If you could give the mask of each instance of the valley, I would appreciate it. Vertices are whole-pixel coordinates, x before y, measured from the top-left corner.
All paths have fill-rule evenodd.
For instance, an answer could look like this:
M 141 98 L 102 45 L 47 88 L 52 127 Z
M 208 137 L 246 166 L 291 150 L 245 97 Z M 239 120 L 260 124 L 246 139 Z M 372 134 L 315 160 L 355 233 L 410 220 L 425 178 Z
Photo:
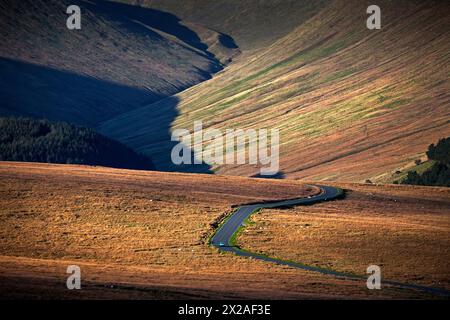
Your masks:
M 159 128 L 148 124 L 147 118 L 169 119 L 164 111 L 170 104 L 179 113 L 171 123 L 171 130 L 191 127 L 194 121 L 202 120 L 206 128 L 276 128 L 280 130 L 280 170 L 287 178 L 332 181 L 364 182 L 369 179 L 374 182 L 392 182 L 394 172 L 413 167 L 415 160 L 424 158 L 424 152 L 429 145 L 450 134 L 448 82 L 449 48 L 448 37 L 449 23 L 448 6 L 437 2 L 405 1 L 401 3 L 382 2 L 384 27 L 380 30 L 368 30 L 365 25 L 367 1 L 331 1 L 319 4 L 310 15 L 298 20 L 298 26 L 270 45 L 264 48 L 244 50 L 240 58 L 210 80 L 190 88 L 167 101 L 158 102 L 123 114 L 102 124 L 99 128 L 100 132 L 122 141 L 143 153 L 154 154 L 156 167 L 162 170 L 177 170 L 164 158 L 157 155 L 163 152 L 164 146 L 154 142 L 162 139 Z M 259 169 L 252 166 L 217 165 L 210 170 L 223 174 L 253 176 Z
M 419 1 L 381 2 L 383 26 L 379 31 L 365 28 L 367 1 L 271 1 L 264 4 L 252 0 L 245 3 L 222 1 L 186 1 L 182 7 L 174 0 L 80 1 L 74 3 L 84 8 L 83 30 L 68 30 L 58 21 L 66 18 L 64 1 L 44 4 L 6 1 L 1 5 L 2 46 L 0 51 L 3 79 L 0 88 L 4 102 L 0 109 L 1 115 L 45 118 L 89 126 L 153 159 L 157 170 L 256 176 L 261 169 L 254 165 L 204 164 L 200 167 L 174 165 L 169 156 L 172 148 L 171 135 L 176 129 L 190 129 L 195 121 L 202 121 L 206 129 L 280 129 L 280 177 L 303 180 L 389 183 L 395 180 L 398 172 L 407 173 L 417 160 L 424 160 L 427 146 L 449 135 L 448 52 L 449 6 L 439 1 L 423 3 Z M 192 147 L 201 159 L 205 142 Z M 55 17 L 47 22 L 46 16 Z
M 381 29 L 367 28 L 369 0 L 49 0 L 0 1 L 0 161 L 0 299 L 126 299 L 189 300 L 254 299 L 293 300 L 306 299 L 431 300 L 448 299 L 450 288 L 450 188 L 426 185 L 448 186 L 450 138 L 450 4 L 442 1 L 380 0 Z M 68 265 L 81 268 L 81 291 L 67 289 Z M 66 24 L 68 5 L 81 7 L 81 28 L 68 28 Z M 371 265 L 381 270 L 381 290 L 373 290 L 366 282 Z

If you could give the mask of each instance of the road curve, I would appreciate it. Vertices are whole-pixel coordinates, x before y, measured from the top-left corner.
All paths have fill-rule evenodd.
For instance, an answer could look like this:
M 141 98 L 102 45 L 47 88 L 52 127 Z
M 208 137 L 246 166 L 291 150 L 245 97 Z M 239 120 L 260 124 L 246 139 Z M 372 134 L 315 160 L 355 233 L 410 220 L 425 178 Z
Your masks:
M 342 190 L 334 187 L 317 185 L 321 190 L 320 194 L 307 198 L 303 198 L 287 200 L 276 202 L 271 202 L 239 206 L 236 211 L 223 223 L 210 240 L 210 244 L 215 247 L 224 252 L 231 252 L 237 255 L 275 263 L 309 271 L 318 272 L 322 274 L 353 280 L 366 281 L 368 277 L 335 271 L 318 267 L 305 265 L 300 263 L 273 258 L 244 250 L 235 246 L 231 243 L 233 237 L 239 230 L 247 218 L 258 209 L 286 207 L 298 205 L 312 204 L 323 201 L 333 200 L 339 198 L 342 194 Z M 393 286 L 405 289 L 410 289 L 422 291 L 437 295 L 450 296 L 450 291 L 444 289 L 412 284 L 406 284 L 395 281 L 386 280 L 382 280 L 382 284 Z

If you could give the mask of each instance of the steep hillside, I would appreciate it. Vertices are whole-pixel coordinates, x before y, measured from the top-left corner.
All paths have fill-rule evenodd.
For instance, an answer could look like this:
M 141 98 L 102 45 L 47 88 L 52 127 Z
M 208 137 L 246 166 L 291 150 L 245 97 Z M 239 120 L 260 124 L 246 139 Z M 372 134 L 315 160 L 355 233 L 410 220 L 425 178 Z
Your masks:
M 312 1 L 296 0 L 202 0 L 162 0 L 114 0 L 118 1 L 166 11 L 172 13 L 186 21 L 193 22 L 232 36 L 243 50 L 253 50 L 266 47 L 287 34 L 316 13 L 327 4 L 330 0 L 316 0 Z
M 222 65 L 195 31 L 186 26 L 174 15 L 155 10 L 107 1 L 60 0 L 25 0 L 21 1 L 8 0 L 0 2 L 0 95 L 2 99 L 0 114 L 42 117 L 93 126 L 111 117 L 171 95 L 211 77 L 211 74 L 222 69 Z M 68 30 L 66 26 L 66 10 L 69 4 L 79 5 L 82 13 L 81 30 Z M 221 59 L 226 62 L 235 48 L 221 48 L 221 43 L 211 43 L 216 51 L 221 52 Z M 215 32 L 204 30 L 203 34 Z
M 348 1 L 336 0 L 329 3 L 307 21 L 300 21 L 297 28 L 271 46 L 233 64 L 209 81 L 193 87 L 169 99 L 122 115 L 100 126 L 101 132 L 121 140 L 139 151 L 151 154 L 168 147 L 160 142 L 168 137 L 162 136 L 154 122 L 148 120 L 168 121 L 164 111 L 175 106 L 179 115 L 172 123 L 172 128 L 192 129 L 194 120 L 203 120 L 204 128 L 279 128 L 281 135 L 281 169 L 287 177 L 328 180 L 364 181 L 369 178 L 374 182 L 389 180 L 396 170 L 404 170 L 414 165 L 414 160 L 425 157 L 424 152 L 429 144 L 450 134 L 450 87 L 448 78 L 450 61 L 450 5 L 437 1 L 379 1 L 378 5 L 382 8 L 382 30 L 373 31 L 366 29 L 366 10 L 370 2 L 357 0 Z M 254 175 L 259 171 L 253 166 L 219 166 L 211 169 L 225 174 Z M 157 167 L 171 166 L 165 157 L 155 159 Z
M 154 168 L 150 159 L 135 152 L 122 144 L 105 137 L 88 128 L 78 127 L 61 122 L 54 123 L 46 120 L 4 118 L 0 118 L 0 161 L 17 161 L 51 163 L 96 165 L 120 168 L 150 170 Z

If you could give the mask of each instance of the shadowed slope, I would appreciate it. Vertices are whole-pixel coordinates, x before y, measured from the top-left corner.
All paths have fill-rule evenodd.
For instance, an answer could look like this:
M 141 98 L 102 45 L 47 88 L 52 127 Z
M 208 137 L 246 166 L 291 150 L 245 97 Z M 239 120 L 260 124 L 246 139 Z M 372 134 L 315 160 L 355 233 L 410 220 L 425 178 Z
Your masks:
M 93 126 L 97 123 L 134 108 L 144 102 L 162 98 L 162 97 L 141 88 L 135 88 L 106 81 L 98 80 L 92 77 L 79 75 L 69 72 L 9 59 L 0 58 L 0 94 L 2 101 L 0 111 L 1 115 L 22 116 L 41 118 L 47 118 L 53 120 L 61 120 Z
M 133 32 L 141 33 L 145 36 L 152 32 L 152 28 L 174 36 L 183 42 L 203 52 L 207 55 L 207 51 L 208 47 L 203 43 L 196 33 L 180 23 L 180 19 L 173 15 L 165 12 L 148 8 L 144 8 L 115 2 L 100 0 L 95 0 L 91 2 L 81 2 L 82 7 L 115 22 L 120 23 L 121 26 Z
M 157 98 L 148 91 L 112 83 L 74 74 L 12 60 L 0 58 L 0 68 L 2 76 L 0 80 L 0 94 L 3 103 L 0 107 L 0 114 L 71 121 L 95 126 L 94 119 L 98 121 L 107 119 L 121 113 L 143 101 L 146 101 Z M 170 127 L 173 120 L 178 116 L 177 106 L 178 100 L 175 96 L 164 99 L 157 97 L 163 99 L 154 106 L 162 113 L 158 116 L 141 114 L 141 120 L 153 130 L 145 139 L 151 139 L 156 146 L 145 150 L 147 155 L 154 154 L 159 163 L 166 164 L 157 166 L 158 170 L 204 173 L 210 173 L 209 166 L 205 164 L 199 165 L 173 166 L 171 159 L 171 149 L 178 143 L 171 141 Z M 137 150 L 137 146 L 130 141 L 127 142 L 126 127 L 119 126 L 113 130 L 116 134 L 109 137 L 120 136 L 123 143 Z M 50 87 L 55 91 L 44 90 L 43 83 Z M 139 130 L 135 128 L 134 134 L 139 136 Z M 55 96 L 54 91 L 61 93 Z M 111 162 L 115 156 L 111 155 Z M 38 96 L 34 94 L 40 92 Z
M 179 0 L 115 0 L 119 1 L 171 12 L 186 21 L 203 25 L 215 30 L 232 36 L 242 50 L 252 50 L 264 48 L 295 29 L 301 22 L 307 20 L 327 4 L 330 0 L 316 0 L 312 1 L 298 0 L 244 0 L 183 0 L 181 6 Z
M 4 92 L 9 92 L 7 102 L 7 115 L 16 114 L 46 116 L 62 120 L 93 126 L 113 115 L 133 109 L 171 95 L 210 78 L 212 73 L 219 71 L 223 67 L 193 30 L 181 24 L 179 19 L 169 13 L 122 4 L 98 0 L 90 1 L 77 0 L 73 1 L 33 1 L 29 0 L 19 1 L 6 0 L 0 3 L 0 58 L 19 60 L 25 63 L 79 75 L 86 78 L 87 93 L 82 82 L 75 86 L 68 88 L 72 84 L 56 83 L 65 79 L 49 79 L 47 72 L 40 73 L 37 68 L 23 68 L 3 62 L 1 73 L 2 79 L 0 84 Z M 126 95 L 117 103 L 117 95 L 110 95 L 101 88 L 97 90 L 101 95 L 92 95 L 93 91 L 89 89 L 94 81 L 89 78 L 134 88 L 138 94 L 134 95 Z M 69 4 L 79 5 L 82 11 L 81 30 L 68 30 L 66 26 L 66 9 Z M 8 81 L 12 73 L 16 73 L 17 79 L 28 80 L 26 84 L 15 83 L 19 88 L 12 88 Z M 78 97 L 71 95 L 68 110 L 64 110 L 66 90 L 78 91 Z M 60 101 L 58 110 L 53 109 L 55 101 Z M 21 86 L 28 88 L 27 92 L 21 91 Z M 74 114 L 75 104 L 79 110 Z M 21 101 L 20 106 L 14 100 Z M 101 104 L 94 102 L 101 100 Z
M 139 116 L 141 120 L 137 125 L 133 125 L 133 131 L 130 131 L 128 127 L 121 124 L 134 120 L 134 114 L 126 113 L 118 117 L 118 121 L 106 122 L 101 126 L 101 132 L 105 132 L 108 136 L 121 142 L 143 154 L 150 155 L 157 170 L 164 171 L 172 171 L 198 173 L 211 173 L 210 166 L 204 163 L 199 165 L 193 165 L 195 154 L 191 151 L 191 165 L 187 164 L 175 165 L 171 158 L 172 148 L 180 142 L 171 140 L 171 135 L 170 128 L 173 120 L 179 115 L 177 108 L 179 100 L 176 96 L 168 97 L 148 106 L 139 112 Z M 191 146 L 188 146 L 189 151 Z

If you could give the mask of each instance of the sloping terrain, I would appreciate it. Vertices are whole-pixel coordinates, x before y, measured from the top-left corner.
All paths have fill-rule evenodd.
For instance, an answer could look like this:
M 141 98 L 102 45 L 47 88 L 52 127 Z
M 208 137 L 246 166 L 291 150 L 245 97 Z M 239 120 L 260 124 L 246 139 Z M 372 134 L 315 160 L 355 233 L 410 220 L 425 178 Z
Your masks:
M 244 51 L 252 51 L 266 47 L 287 34 L 316 13 L 331 1 L 327 0 L 306 1 L 302 0 L 251 0 L 183 0 L 182 6 L 178 0 L 114 0 L 118 1 L 161 10 L 172 13 L 186 21 L 199 24 L 231 36 Z
M 282 298 L 423 298 L 428 296 L 420 292 L 385 287 L 381 290 L 367 290 L 365 280 L 358 281 L 336 278 L 311 272 L 220 253 L 216 248 L 208 245 L 208 240 L 221 220 L 231 211 L 230 205 L 259 201 L 303 197 L 317 194 L 318 189 L 293 181 L 220 176 L 125 170 L 97 167 L 0 162 L 0 298 L 96 298 L 149 299 L 198 298 L 209 299 L 232 298 L 273 299 Z M 68 276 L 66 272 L 67 266 L 76 264 L 82 268 L 82 290 L 67 290 L 65 284 Z M 319 211 L 325 215 L 339 206 L 339 202 L 321 205 L 317 208 L 309 206 L 302 208 L 313 216 Z M 270 232 L 265 223 L 262 228 L 249 234 L 268 238 L 273 245 L 280 246 L 271 237 L 278 237 L 278 232 Z M 414 246 L 405 247 L 398 261 L 407 261 L 418 256 Z M 286 236 L 290 244 L 296 236 L 310 230 L 301 228 Z M 433 269 L 421 275 L 427 279 L 442 276 Z M 423 254 L 440 263 L 444 257 L 433 256 L 439 249 Z M 365 204 L 371 207 L 384 206 L 377 197 Z M 367 244 L 371 244 L 378 236 L 368 232 Z M 370 245 L 366 248 L 368 253 L 376 253 L 378 248 Z M 416 200 L 428 211 L 430 202 Z M 413 197 L 420 198 L 426 188 L 421 188 Z M 407 232 L 408 228 L 399 223 L 397 230 Z M 287 229 L 292 231 L 292 220 L 287 220 Z M 280 213 L 282 217 L 289 215 L 299 216 L 290 212 Z M 436 240 L 437 245 L 445 245 L 439 236 Z M 329 248 L 317 247 L 318 251 L 329 252 Z M 421 236 L 428 237 L 427 229 L 422 229 Z M 284 254 L 289 248 L 281 246 L 280 253 Z M 399 197 L 393 193 L 390 205 Z M 339 220 L 342 215 L 332 215 L 331 219 Z M 442 212 L 442 219 L 448 219 L 447 212 Z M 319 263 L 328 263 L 328 256 Z M 320 257 L 321 252 L 310 252 Z M 435 229 L 448 227 L 436 225 Z M 390 219 L 398 219 L 394 213 Z M 345 214 L 340 221 L 346 222 Z
M 244 56 L 208 81 L 187 90 L 171 98 L 124 114 L 102 124 L 100 131 L 124 142 L 139 151 L 152 154 L 167 147 L 160 142 L 164 139 L 155 123 L 147 120 L 169 121 L 164 111 L 175 107 L 178 114 L 171 127 L 192 129 L 194 120 L 202 120 L 204 128 L 279 128 L 281 136 L 281 170 L 288 178 L 359 181 L 369 179 L 374 182 L 391 180 L 393 172 L 414 166 L 414 160 L 422 158 L 428 145 L 450 134 L 450 87 L 448 78 L 450 61 L 450 5 L 439 1 L 381 1 L 377 4 L 382 8 L 382 30 L 367 30 L 366 25 L 368 1 L 350 1 L 337 0 L 327 3 L 307 21 L 300 21 L 294 30 L 268 47 Z M 253 166 L 217 166 L 212 168 L 215 172 L 237 175 L 255 175 L 259 170 Z M 166 157 L 156 157 L 156 168 L 170 166 Z
M 41 117 L 92 126 L 111 117 L 161 99 L 210 78 L 211 74 L 222 69 L 222 64 L 209 50 L 198 34 L 187 27 L 174 15 L 156 10 L 101 0 L 85 1 L 6 0 L 0 2 L 0 95 L 2 99 L 0 114 L 5 115 Z M 79 5 L 81 9 L 81 30 L 68 30 L 66 26 L 66 10 L 69 5 Z M 225 62 L 236 53 L 237 47 L 222 49 L 221 43 L 212 43 L 214 51 L 220 52 L 221 59 Z M 206 29 L 202 32 L 212 37 L 214 32 Z

